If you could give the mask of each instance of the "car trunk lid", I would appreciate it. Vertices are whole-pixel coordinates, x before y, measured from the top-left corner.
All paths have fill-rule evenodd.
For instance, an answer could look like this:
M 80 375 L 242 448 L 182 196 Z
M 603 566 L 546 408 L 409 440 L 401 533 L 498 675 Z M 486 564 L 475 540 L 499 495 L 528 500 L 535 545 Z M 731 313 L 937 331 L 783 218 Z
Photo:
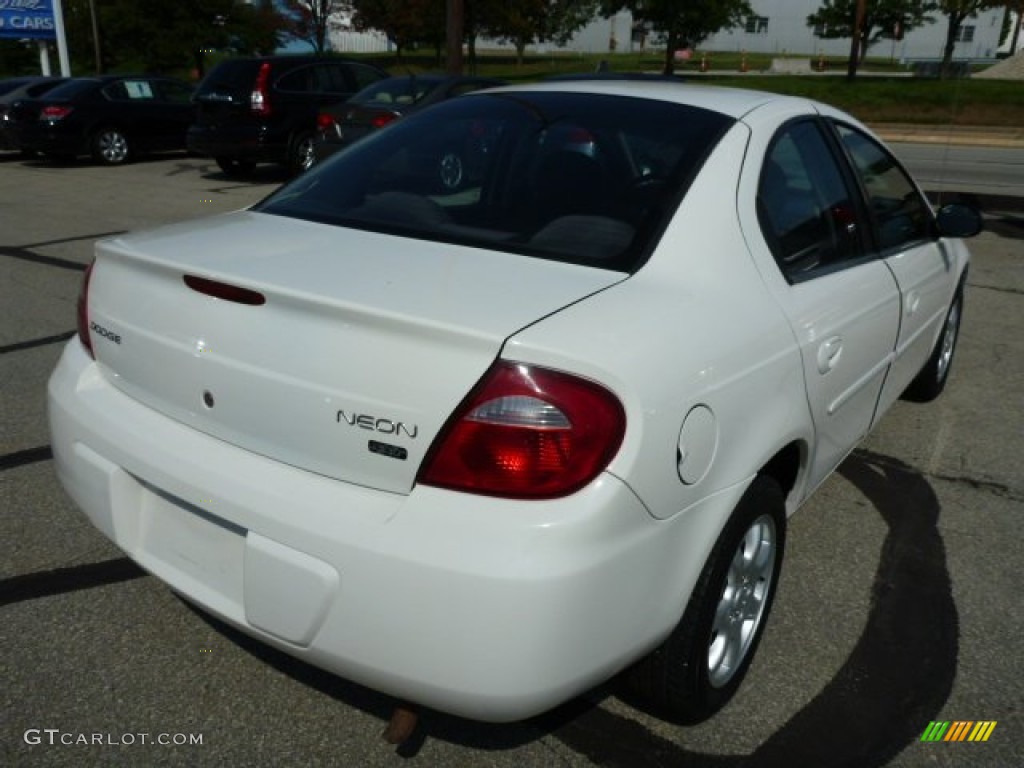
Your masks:
M 621 273 L 466 247 L 383 235 L 251 212 L 239 213 L 100 242 L 90 285 L 89 312 L 93 349 L 107 379 L 125 393 L 178 421 L 239 446 L 310 471 L 370 487 L 401 493 L 410 491 L 424 454 L 450 414 L 498 355 L 506 338 L 526 325 L 625 278 Z

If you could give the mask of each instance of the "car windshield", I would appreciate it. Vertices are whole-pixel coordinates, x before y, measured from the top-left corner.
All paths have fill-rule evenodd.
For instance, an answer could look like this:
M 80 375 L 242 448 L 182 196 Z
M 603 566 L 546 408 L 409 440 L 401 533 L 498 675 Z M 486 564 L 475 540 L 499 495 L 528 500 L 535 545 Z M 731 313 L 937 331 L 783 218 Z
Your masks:
M 256 211 L 407 237 L 449 242 L 633 272 L 646 257 L 697 170 L 732 120 L 719 113 L 669 102 L 610 95 L 545 92 L 487 92 L 449 101 L 413 116 L 357 144 L 293 181 L 255 207 Z

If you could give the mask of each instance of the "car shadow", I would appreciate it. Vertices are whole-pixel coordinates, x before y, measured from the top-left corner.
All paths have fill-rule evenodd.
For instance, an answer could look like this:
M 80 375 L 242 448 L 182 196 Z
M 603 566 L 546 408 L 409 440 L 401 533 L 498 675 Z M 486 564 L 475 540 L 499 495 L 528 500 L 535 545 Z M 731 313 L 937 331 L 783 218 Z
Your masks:
M 212 158 L 202 157 L 204 158 L 193 158 L 199 161 L 200 165 L 198 169 L 204 179 L 220 182 L 227 182 L 237 185 L 265 185 L 270 184 L 279 185 L 289 181 L 292 177 L 284 166 L 273 164 L 258 164 L 250 171 L 240 174 L 228 174 L 221 170 Z
M 600 699 L 616 694 L 614 681 L 532 720 L 506 725 L 480 723 L 428 710 L 421 712 L 418 727 L 411 738 L 397 748 L 399 756 L 414 757 L 429 738 L 483 750 L 508 750 L 547 736 L 599 764 L 616 768 L 642 768 L 667 765 L 758 768 L 883 766 L 919 737 L 929 722 L 935 719 L 950 695 L 957 668 L 959 620 L 938 522 L 941 509 L 934 491 L 921 473 L 897 459 L 858 449 L 840 466 L 839 473 L 855 486 L 874 507 L 888 527 L 873 584 L 869 611 L 862 635 L 829 684 L 749 755 L 734 756 L 699 753 L 653 732 L 639 720 L 626 717 L 599 706 Z M 249 653 L 305 685 L 381 719 L 384 728 L 396 703 L 392 698 L 331 675 L 266 646 L 194 608 L 200 617 Z

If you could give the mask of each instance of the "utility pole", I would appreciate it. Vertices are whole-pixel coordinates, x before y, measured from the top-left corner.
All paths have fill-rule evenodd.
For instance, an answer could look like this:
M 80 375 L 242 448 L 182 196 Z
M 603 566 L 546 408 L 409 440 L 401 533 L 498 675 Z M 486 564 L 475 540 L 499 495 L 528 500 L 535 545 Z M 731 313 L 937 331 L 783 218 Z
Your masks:
M 453 75 L 461 75 L 463 71 L 463 54 L 462 50 L 465 26 L 465 0 L 446 0 L 446 48 L 447 54 L 446 71 Z
M 96 74 L 103 74 L 103 69 L 98 18 L 96 9 L 95 0 L 89 0 L 90 11 L 92 31 L 94 45 L 95 63 L 95 70 Z
M 856 12 L 852 37 L 850 53 L 848 64 L 847 78 L 850 82 L 855 79 L 860 57 L 860 49 L 863 26 L 865 21 L 866 11 L 866 0 L 857 0 Z

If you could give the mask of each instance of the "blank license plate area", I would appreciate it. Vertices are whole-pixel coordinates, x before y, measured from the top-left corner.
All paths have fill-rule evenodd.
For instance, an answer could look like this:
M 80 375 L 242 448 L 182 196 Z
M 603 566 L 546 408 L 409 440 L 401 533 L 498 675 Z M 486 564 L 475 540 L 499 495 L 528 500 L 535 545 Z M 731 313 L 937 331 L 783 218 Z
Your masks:
M 218 518 L 209 512 L 148 486 L 143 486 L 140 563 L 187 595 L 233 614 L 240 613 L 243 594 L 243 574 L 246 530 Z

